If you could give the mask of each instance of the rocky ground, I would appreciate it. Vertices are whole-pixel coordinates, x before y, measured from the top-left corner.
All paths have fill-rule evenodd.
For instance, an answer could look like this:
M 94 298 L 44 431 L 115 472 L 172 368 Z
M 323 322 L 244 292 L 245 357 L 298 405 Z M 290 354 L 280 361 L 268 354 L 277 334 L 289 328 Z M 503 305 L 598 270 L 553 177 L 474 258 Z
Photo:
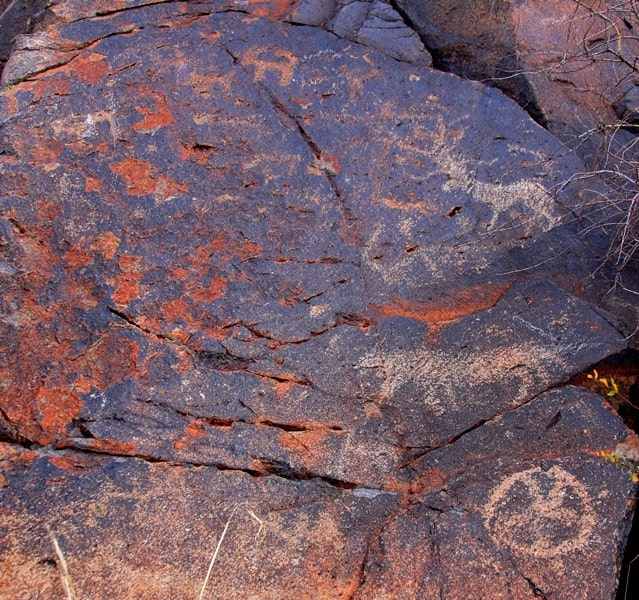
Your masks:
M 605 230 L 588 228 L 587 211 L 603 188 L 575 177 L 587 170 L 581 158 L 496 88 L 436 70 L 422 40 L 393 6 L 379 2 L 113 2 L 62 0 L 40 15 L 31 35 L 18 38 L 4 71 L 0 96 L 0 282 L 2 293 L 0 399 L 0 598 L 102 598 L 613 599 L 636 494 L 637 441 L 598 390 L 571 385 L 598 364 L 630 347 L 637 314 L 631 295 L 611 294 L 601 258 L 608 248 Z

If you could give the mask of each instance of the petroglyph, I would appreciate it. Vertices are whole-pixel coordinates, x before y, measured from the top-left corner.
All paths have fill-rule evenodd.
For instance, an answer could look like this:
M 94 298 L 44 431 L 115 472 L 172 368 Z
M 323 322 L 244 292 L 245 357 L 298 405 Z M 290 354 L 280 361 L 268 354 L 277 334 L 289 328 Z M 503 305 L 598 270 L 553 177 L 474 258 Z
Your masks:
M 293 76 L 293 72 L 299 60 L 295 55 L 283 49 L 278 49 L 274 53 L 276 60 L 263 59 L 261 58 L 267 51 L 261 50 L 251 48 L 245 52 L 241 61 L 254 67 L 254 80 L 259 82 L 263 80 L 267 72 L 275 72 L 279 73 L 279 86 L 288 86 L 291 82 Z
M 546 348 L 530 344 L 523 347 L 517 346 L 493 349 L 487 352 L 483 349 L 475 355 L 470 354 L 456 356 L 451 354 L 427 349 L 399 351 L 384 351 L 379 347 L 362 357 L 358 365 L 361 368 L 379 368 L 382 379 L 380 386 L 380 394 L 390 399 L 405 385 L 410 383 L 417 388 L 420 399 L 434 414 L 441 415 L 451 408 L 447 399 L 450 398 L 450 390 L 462 386 L 468 391 L 506 377 L 519 379 L 519 395 L 526 394 L 534 385 L 534 370 L 529 365 L 531 356 L 536 356 L 539 363 L 562 360 Z M 466 373 L 473 373 L 472 381 L 467 379 Z
M 508 477 L 493 490 L 484 509 L 484 523 L 492 538 L 498 543 L 508 547 L 518 553 L 539 558 L 554 558 L 583 547 L 587 543 L 595 528 L 596 518 L 589 492 L 584 484 L 558 464 L 545 471 L 540 466 L 516 473 Z

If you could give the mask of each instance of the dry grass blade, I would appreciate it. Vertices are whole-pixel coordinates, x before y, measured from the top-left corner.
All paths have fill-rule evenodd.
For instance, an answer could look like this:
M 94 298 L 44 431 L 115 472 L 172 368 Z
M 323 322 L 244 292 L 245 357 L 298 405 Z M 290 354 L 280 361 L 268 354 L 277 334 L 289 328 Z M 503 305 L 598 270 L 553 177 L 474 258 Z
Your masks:
M 76 600 L 76 596 L 73 587 L 66 560 L 57 539 L 52 531 L 47 528 L 58 559 L 58 564 L 63 585 L 64 585 L 67 600 Z
M 638 559 L 639 559 L 639 555 L 636 555 L 630 562 L 628 566 L 628 572 L 626 575 L 626 579 L 624 596 L 624 600 L 629 600 L 628 596 L 628 592 L 630 579 L 630 571 L 634 562 Z
M 212 557 L 199 595 L 197 600 L 202 600 L 204 596 L 210 577 L 214 565 L 216 561 L 222 544 L 234 515 L 239 508 L 243 508 L 260 526 L 256 535 L 256 540 L 259 538 L 264 526 L 263 522 L 253 511 L 242 504 L 238 504 L 233 509 L 225 525 Z

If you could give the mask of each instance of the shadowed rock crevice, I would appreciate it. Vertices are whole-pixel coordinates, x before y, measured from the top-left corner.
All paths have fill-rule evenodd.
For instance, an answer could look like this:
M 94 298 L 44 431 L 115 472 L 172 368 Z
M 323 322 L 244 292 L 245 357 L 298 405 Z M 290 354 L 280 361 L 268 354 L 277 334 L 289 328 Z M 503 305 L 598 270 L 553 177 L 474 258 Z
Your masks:
M 457 32 L 459 36 L 456 40 L 453 32 L 449 43 L 443 40 L 445 26 L 438 20 L 439 14 L 431 24 L 429 15 L 433 13 L 427 8 L 422 11 L 417 5 L 405 0 L 389 0 L 389 4 L 400 14 L 407 27 L 415 31 L 433 58 L 433 67 L 448 72 L 498 88 L 518 103 L 538 123 L 546 129 L 549 124 L 547 118 L 534 90 L 526 76 L 527 67 L 516 50 L 517 46 L 516 31 L 507 25 L 501 28 L 499 22 L 503 20 L 501 13 L 502 9 L 495 9 L 495 2 L 490 2 L 488 7 L 484 6 L 471 17 L 467 17 L 463 11 L 451 6 L 451 20 L 457 15 L 460 19 Z M 479 29 L 479 40 L 475 44 L 466 42 L 463 36 L 464 27 L 472 21 Z M 486 35 L 483 29 L 483 20 L 501 29 L 498 35 Z
M 2 0 L 0 3 L 0 75 L 10 54 L 12 41 L 18 34 L 27 34 L 32 33 L 34 29 L 44 18 L 45 12 L 48 2 L 45 0 Z

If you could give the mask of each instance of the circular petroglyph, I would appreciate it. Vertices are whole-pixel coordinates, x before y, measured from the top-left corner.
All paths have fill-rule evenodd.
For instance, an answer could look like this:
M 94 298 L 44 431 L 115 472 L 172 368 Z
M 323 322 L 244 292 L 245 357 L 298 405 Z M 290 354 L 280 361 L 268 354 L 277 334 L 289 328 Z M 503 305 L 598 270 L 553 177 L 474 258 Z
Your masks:
M 547 470 L 537 467 L 511 475 L 494 488 L 484 509 L 484 522 L 490 534 L 496 542 L 523 554 L 546 558 L 556 557 L 584 547 L 593 532 L 596 522 L 594 509 L 586 486 L 564 469 L 556 465 Z

